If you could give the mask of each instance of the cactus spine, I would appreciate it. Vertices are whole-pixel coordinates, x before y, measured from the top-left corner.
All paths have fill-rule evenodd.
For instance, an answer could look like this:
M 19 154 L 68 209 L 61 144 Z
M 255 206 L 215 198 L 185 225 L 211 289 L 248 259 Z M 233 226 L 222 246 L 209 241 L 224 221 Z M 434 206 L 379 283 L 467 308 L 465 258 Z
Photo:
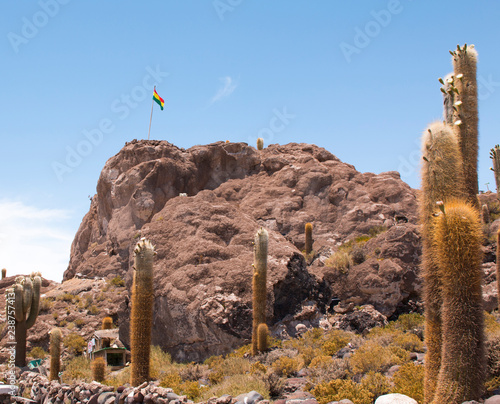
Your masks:
M 15 325 L 16 352 L 15 365 L 19 367 L 26 367 L 26 342 L 27 330 L 33 326 L 38 315 L 41 283 L 41 277 L 39 273 L 32 273 L 30 277 L 18 276 L 13 287 L 7 291 L 12 292 L 14 296 L 13 305 L 8 304 L 6 308 L 14 307 Z
M 500 145 L 495 145 L 495 147 L 490 150 L 490 157 L 493 161 L 493 166 L 494 167 L 490 168 L 494 173 L 496 186 L 497 198 L 499 198 L 500 199 L 499 195 L 500 191 Z
M 473 45 L 468 46 L 466 44 L 461 48 L 457 44 L 457 51 L 451 52 L 452 56 L 454 71 L 454 77 L 453 88 L 457 98 L 454 123 L 453 127 L 457 134 L 461 151 L 463 162 L 464 182 L 467 199 L 475 208 L 480 209 L 479 202 L 477 196 L 478 192 L 478 178 L 477 174 L 478 156 L 478 105 L 476 72 L 477 68 L 477 53 Z
M 457 138 L 450 127 L 441 122 L 434 122 L 424 132 L 422 138 L 422 150 L 423 158 L 421 171 L 422 191 L 420 197 L 420 222 L 422 226 L 422 270 L 424 281 L 425 322 L 425 337 L 427 348 L 424 377 L 424 394 L 426 403 L 431 402 L 436 386 L 437 378 L 441 364 L 441 347 L 442 343 L 441 320 L 441 307 L 442 303 L 441 290 L 441 284 L 432 244 L 433 223 L 434 215 L 437 209 L 436 202 L 463 196 L 463 188 L 461 178 L 462 169 L 460 153 Z
M 4 279 L 6 276 L 7 271 L 6 268 L 3 268 L 1 272 L 1 279 Z
M 132 289 L 131 326 L 131 382 L 132 386 L 137 386 L 144 382 L 149 381 L 149 374 L 150 352 L 154 297 L 153 286 L 153 261 L 156 254 L 154 247 L 150 241 L 143 238 L 139 241 L 134 249 L 134 273 Z
M 441 367 L 433 403 L 459 404 L 471 400 L 479 400 L 483 392 L 485 376 L 484 322 L 481 283 L 481 272 L 482 254 L 481 250 L 482 232 L 478 211 L 472 205 L 459 201 L 444 204 L 444 213 L 437 218 L 434 230 L 434 241 L 438 267 L 442 282 L 443 303 L 442 310 L 442 329 L 443 339 Z
M 253 318 L 252 341 L 252 355 L 256 355 L 259 351 L 258 345 L 258 326 L 266 323 L 267 285 L 267 267 L 268 245 L 268 234 L 267 230 L 261 227 L 256 233 L 254 241 L 254 253 L 253 276 L 252 286 L 253 288 Z
M 306 223 L 305 228 L 305 253 L 307 257 L 311 252 L 312 250 L 313 239 L 312 241 L 312 235 L 313 225 L 310 223 Z
M 92 361 L 91 366 L 93 380 L 100 382 L 104 381 L 105 377 L 106 362 L 105 362 L 104 358 L 100 357 L 97 357 Z
M 264 147 L 264 142 L 263 138 L 258 138 L 257 141 L 257 148 L 258 150 L 262 150 Z
M 113 321 L 111 317 L 104 317 L 102 321 L 102 330 L 111 329 L 113 328 Z
M 59 380 L 60 364 L 61 349 L 62 333 L 59 328 L 53 328 L 50 332 L 50 373 L 49 380 Z
M 259 352 L 265 352 L 268 348 L 267 337 L 268 339 L 268 333 L 269 333 L 267 324 L 263 323 L 262 323 L 258 325 L 257 334 L 257 348 Z

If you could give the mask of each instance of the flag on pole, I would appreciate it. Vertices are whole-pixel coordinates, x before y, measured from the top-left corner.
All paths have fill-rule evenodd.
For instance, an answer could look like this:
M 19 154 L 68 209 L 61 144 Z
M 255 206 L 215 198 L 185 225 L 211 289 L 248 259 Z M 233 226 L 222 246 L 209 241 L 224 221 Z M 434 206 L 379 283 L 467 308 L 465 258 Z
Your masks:
M 153 99 L 156 103 L 158 103 L 162 111 L 164 108 L 164 102 L 163 98 L 161 98 L 158 94 L 154 88 L 154 92 Z

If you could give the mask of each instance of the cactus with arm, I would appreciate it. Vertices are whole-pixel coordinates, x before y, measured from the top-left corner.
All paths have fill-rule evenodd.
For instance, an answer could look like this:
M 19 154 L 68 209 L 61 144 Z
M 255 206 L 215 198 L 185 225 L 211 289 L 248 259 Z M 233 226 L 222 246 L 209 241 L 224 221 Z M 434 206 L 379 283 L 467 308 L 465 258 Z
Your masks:
M 41 284 L 41 277 L 39 273 L 32 273 L 30 277 L 21 276 L 16 278 L 16 282 L 13 287 L 14 293 L 15 325 L 16 349 L 16 354 L 15 365 L 21 367 L 26 366 L 26 342 L 27 330 L 33 326 L 36 320 L 38 315 Z

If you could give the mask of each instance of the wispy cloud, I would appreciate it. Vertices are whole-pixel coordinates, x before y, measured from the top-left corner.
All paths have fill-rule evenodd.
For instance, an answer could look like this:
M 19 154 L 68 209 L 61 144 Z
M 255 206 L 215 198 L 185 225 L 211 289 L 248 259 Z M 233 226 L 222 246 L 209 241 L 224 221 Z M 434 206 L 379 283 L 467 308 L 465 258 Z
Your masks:
M 236 88 L 238 84 L 229 76 L 225 76 L 227 77 L 220 78 L 220 80 L 223 84 L 221 88 L 219 88 L 215 95 L 212 97 L 210 101 L 210 105 L 211 105 L 229 96 L 233 93 Z
M 63 272 L 67 267 L 69 261 L 70 247 L 73 236 L 67 228 L 67 221 L 70 217 L 69 211 L 58 209 L 41 209 L 34 206 L 28 206 L 21 202 L 2 199 L 0 203 L 0 268 L 6 268 L 8 276 L 23 274 L 27 275 L 34 271 L 41 271 L 44 278 L 61 281 Z

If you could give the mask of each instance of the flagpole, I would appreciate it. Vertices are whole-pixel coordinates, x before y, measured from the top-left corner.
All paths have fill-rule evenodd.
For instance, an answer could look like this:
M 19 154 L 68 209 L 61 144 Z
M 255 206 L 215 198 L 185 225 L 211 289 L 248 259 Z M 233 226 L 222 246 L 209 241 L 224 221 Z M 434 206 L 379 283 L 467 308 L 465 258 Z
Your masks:
M 153 96 L 152 105 L 150 119 L 148 135 L 148 141 L 150 138 L 150 134 L 151 124 L 153 112 L 154 101 L 154 97 Z M 154 85 L 154 89 L 155 91 L 155 87 Z

